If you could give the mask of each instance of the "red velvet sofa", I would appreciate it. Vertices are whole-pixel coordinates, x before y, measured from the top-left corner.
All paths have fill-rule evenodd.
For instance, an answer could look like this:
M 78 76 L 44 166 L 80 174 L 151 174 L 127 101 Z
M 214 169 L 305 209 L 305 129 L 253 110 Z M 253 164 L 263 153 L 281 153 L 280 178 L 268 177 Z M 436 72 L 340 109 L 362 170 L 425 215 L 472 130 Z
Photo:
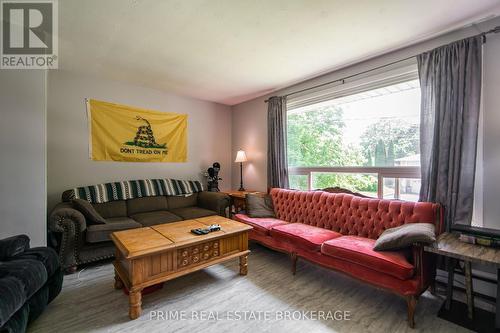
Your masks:
M 292 270 L 295 275 L 296 259 L 300 257 L 325 267 L 345 273 L 362 281 L 405 297 L 408 305 L 408 322 L 410 327 L 414 327 L 414 311 L 418 297 L 430 286 L 435 274 L 435 259 L 433 255 L 423 251 L 422 245 L 414 244 L 410 249 L 399 251 L 374 251 L 373 247 L 376 240 L 384 230 L 404 224 L 418 222 L 435 224 L 437 235 L 443 231 L 442 208 L 437 204 L 425 202 L 410 202 L 359 197 L 354 195 L 341 193 L 329 193 L 321 191 L 300 191 L 274 188 L 270 192 L 277 218 L 252 218 L 244 214 L 236 214 L 234 218 L 253 227 L 249 235 L 250 239 L 276 250 L 290 253 L 292 260 Z

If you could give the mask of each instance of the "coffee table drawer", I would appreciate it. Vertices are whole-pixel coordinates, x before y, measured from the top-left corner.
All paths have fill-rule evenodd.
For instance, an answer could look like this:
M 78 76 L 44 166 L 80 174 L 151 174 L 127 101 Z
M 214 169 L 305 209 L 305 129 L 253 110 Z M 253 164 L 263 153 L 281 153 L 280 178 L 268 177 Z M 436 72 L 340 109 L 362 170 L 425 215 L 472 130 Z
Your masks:
M 196 265 L 209 260 L 219 257 L 220 253 L 219 248 L 220 248 L 219 239 L 214 241 L 210 241 L 193 246 L 182 248 L 177 250 L 177 264 L 178 270 L 192 265 Z

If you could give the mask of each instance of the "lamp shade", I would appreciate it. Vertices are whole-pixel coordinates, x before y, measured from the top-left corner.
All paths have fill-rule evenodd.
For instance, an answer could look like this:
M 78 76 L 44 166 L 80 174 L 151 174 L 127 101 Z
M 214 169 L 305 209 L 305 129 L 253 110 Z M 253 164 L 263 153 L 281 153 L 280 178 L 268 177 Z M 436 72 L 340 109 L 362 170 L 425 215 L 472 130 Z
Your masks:
M 241 150 L 240 149 L 237 153 L 236 157 L 235 162 L 246 162 L 247 160 L 246 154 L 245 151 Z

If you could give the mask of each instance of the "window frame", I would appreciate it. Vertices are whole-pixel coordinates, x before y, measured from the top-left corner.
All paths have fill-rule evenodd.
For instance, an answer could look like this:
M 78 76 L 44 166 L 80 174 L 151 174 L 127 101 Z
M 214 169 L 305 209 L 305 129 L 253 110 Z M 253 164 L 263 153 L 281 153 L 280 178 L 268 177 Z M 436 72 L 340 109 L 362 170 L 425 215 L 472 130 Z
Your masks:
M 416 166 L 399 166 L 397 167 L 289 167 L 289 176 L 294 175 L 298 175 L 307 176 L 308 190 L 313 190 L 313 173 L 335 173 L 374 174 L 377 176 L 377 198 L 383 198 L 383 186 L 384 178 L 394 178 L 396 182 L 395 189 L 396 194 L 394 199 L 399 199 L 399 179 L 404 178 L 421 179 L 421 168 Z

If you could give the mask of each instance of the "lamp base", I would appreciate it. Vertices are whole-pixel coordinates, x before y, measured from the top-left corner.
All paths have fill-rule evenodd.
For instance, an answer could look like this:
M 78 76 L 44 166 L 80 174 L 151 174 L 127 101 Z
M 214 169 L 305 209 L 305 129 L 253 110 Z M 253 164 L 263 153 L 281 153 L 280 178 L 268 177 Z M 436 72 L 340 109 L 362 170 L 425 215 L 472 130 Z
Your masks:
M 243 186 L 243 177 L 242 166 L 242 162 L 240 162 L 240 189 L 239 187 L 238 191 L 245 191 L 245 188 Z

